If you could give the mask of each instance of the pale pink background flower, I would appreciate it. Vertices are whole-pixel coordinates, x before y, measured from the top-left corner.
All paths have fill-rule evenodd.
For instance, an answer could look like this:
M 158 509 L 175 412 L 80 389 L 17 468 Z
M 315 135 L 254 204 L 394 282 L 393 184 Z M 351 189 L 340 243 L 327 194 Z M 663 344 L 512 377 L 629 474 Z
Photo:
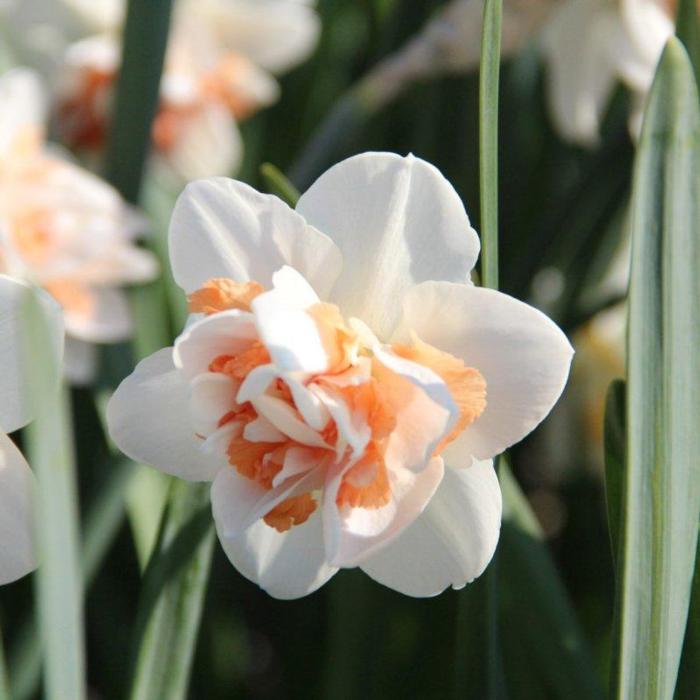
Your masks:
M 0 117 L 0 271 L 42 286 L 54 296 L 63 307 L 67 334 L 66 367 L 69 378 L 79 382 L 89 381 L 94 368 L 94 343 L 110 343 L 127 339 L 131 333 L 131 318 L 122 285 L 150 280 L 157 274 L 157 265 L 153 255 L 135 246 L 134 239 L 144 229 L 144 220 L 126 205 L 115 190 L 97 177 L 71 162 L 66 155 L 44 141 L 44 95 L 37 77 L 27 69 L 14 69 L 0 77 L 0 97 L 3 107 Z
M 320 22 L 310 3 L 293 0 L 182 0 L 175 4 L 165 68 L 161 84 L 160 105 L 153 128 L 154 149 L 158 163 L 185 180 L 212 175 L 229 174 L 238 169 L 242 156 L 242 145 L 236 123 L 279 99 L 279 86 L 273 76 L 284 73 L 307 58 L 315 46 L 320 30 Z M 121 16 L 114 11 L 109 15 L 117 21 L 111 26 L 100 25 L 101 32 L 71 45 L 66 52 L 65 70 L 60 77 L 57 101 L 57 121 L 64 140 L 73 147 L 90 151 L 104 146 L 120 59 Z

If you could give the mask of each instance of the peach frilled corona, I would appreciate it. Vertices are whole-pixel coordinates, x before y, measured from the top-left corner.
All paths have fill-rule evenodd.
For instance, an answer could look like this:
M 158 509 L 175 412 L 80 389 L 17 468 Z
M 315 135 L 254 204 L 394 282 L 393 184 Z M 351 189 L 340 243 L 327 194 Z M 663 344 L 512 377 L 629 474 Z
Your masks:
M 144 360 L 121 385 L 108 406 L 111 436 L 126 454 L 186 479 L 212 481 L 212 509 L 221 543 L 235 568 L 276 597 L 293 598 L 312 592 L 341 567 L 359 566 L 379 582 L 412 596 L 432 596 L 450 586 L 459 588 L 483 572 L 497 544 L 501 513 L 500 489 L 490 459 L 531 431 L 549 411 L 564 387 L 573 350 L 559 329 L 537 310 L 498 292 L 475 287 L 468 279 L 480 246 L 457 194 L 434 167 L 415 157 L 370 152 L 338 164 L 319 179 L 292 210 L 276 198 L 232 180 L 214 179 L 191 183 L 176 205 L 169 234 L 173 274 L 187 296 L 192 317 L 174 345 Z

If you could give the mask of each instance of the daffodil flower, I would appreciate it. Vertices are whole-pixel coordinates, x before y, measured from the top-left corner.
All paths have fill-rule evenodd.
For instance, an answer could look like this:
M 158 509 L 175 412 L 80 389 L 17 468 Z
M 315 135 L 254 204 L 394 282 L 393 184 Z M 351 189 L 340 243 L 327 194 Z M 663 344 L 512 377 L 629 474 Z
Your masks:
M 152 255 L 134 245 L 134 238 L 143 228 L 142 218 L 127 207 L 116 191 L 98 178 L 74 164 L 44 142 L 42 89 L 36 76 L 26 69 L 14 69 L 0 77 L 0 97 L 3 107 L 0 117 L 0 272 L 28 280 L 46 289 L 63 306 L 67 335 L 66 370 L 70 379 L 79 382 L 89 381 L 94 367 L 94 343 L 111 343 L 129 338 L 131 331 L 131 320 L 125 295 L 119 286 L 152 279 L 157 273 L 157 265 Z
M 479 241 L 457 193 L 433 166 L 412 156 L 368 152 L 332 167 L 301 197 L 295 211 L 280 200 L 234 180 L 219 178 L 190 183 L 175 206 L 169 237 L 173 277 L 188 296 L 192 317 L 174 345 L 149 356 L 120 386 L 108 406 L 109 431 L 117 444 L 129 456 L 187 480 L 211 481 L 213 513 L 221 542 L 234 567 L 276 597 L 293 598 L 312 592 L 342 567 L 359 566 L 376 580 L 408 595 L 431 596 L 450 586 L 458 588 L 482 573 L 494 553 L 500 529 L 501 495 L 491 459 L 527 434 L 546 416 L 564 388 L 573 350 L 559 328 L 539 311 L 502 293 L 472 285 L 468 279 L 479 253 Z
M 25 325 L 28 305 L 32 302 L 31 295 L 37 293 L 38 301 L 34 307 L 42 316 L 47 328 L 50 345 L 44 354 L 52 364 L 46 374 L 58 381 L 63 344 L 63 325 L 60 307 L 49 295 L 39 290 L 33 290 L 28 284 L 0 274 L 0 361 L 2 368 L 0 375 L 0 585 L 12 582 L 28 573 L 36 567 L 36 555 L 33 542 L 33 517 L 32 506 L 34 486 L 34 477 L 25 459 L 7 434 L 24 426 L 32 419 L 34 412 L 32 394 L 28 385 L 32 370 L 26 360 L 27 354 Z M 41 391 L 53 391 L 56 386 L 44 386 Z
M 228 174 L 238 168 L 242 155 L 242 146 L 236 123 L 278 100 L 279 88 L 274 78 L 307 58 L 317 41 L 320 22 L 310 3 L 297 0 L 183 0 L 176 5 L 160 96 L 160 104 L 153 127 L 153 143 L 158 162 L 185 180 L 212 175 Z M 58 124 L 65 141 L 72 147 L 90 151 L 104 146 L 117 72 L 120 64 L 120 22 L 106 31 L 73 44 L 66 52 L 66 70 L 60 81 L 57 110 Z
M 629 124 L 634 135 L 639 132 L 644 104 L 663 46 L 674 30 L 672 18 L 675 13 L 675 4 L 670 0 L 566 0 L 554 13 L 545 31 L 543 44 L 549 76 L 549 100 L 555 125 L 564 138 L 583 145 L 594 145 L 599 139 L 600 124 L 616 83 L 621 82 L 631 90 L 634 102 Z

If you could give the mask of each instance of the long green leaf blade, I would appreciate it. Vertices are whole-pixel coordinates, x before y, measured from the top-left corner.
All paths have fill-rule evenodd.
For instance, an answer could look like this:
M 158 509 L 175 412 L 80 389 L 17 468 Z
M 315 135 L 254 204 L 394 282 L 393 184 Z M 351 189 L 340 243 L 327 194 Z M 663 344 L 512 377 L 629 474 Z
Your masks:
M 700 341 L 700 318 L 698 313 L 700 254 L 700 121 L 696 83 L 688 56 L 678 40 L 672 38 L 666 47 L 650 95 L 635 170 L 631 217 L 633 247 L 629 304 L 627 419 L 627 467 L 625 471 L 623 531 L 621 535 L 619 598 L 618 602 L 619 650 L 613 681 L 616 698 L 628 700 L 669 700 L 673 697 L 687 616 L 696 549 L 698 516 L 700 509 L 700 430 L 700 376 L 697 351 Z
M 36 575 L 36 590 L 38 603 L 39 625 L 45 664 L 45 697 L 49 700 L 80 699 L 85 697 L 85 672 L 83 614 L 83 590 L 79 559 L 79 532 L 77 508 L 76 478 L 71 435 L 69 399 L 66 389 L 55 392 L 47 391 L 35 420 L 27 429 L 28 454 L 38 480 L 36 533 L 41 564 Z
M 133 700 L 178 700 L 186 697 L 215 538 L 210 509 L 208 485 L 195 485 L 177 480 L 173 486 L 159 542 L 144 576 L 139 609 L 134 649 L 134 669 L 129 697 Z

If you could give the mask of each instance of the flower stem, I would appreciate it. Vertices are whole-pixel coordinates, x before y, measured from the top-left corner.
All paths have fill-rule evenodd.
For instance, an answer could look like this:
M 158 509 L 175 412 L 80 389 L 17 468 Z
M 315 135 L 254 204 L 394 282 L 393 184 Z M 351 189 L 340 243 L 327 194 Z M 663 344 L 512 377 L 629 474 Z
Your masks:
M 484 21 L 483 26 L 479 94 L 479 115 L 481 228 L 482 243 L 481 264 L 482 285 L 494 289 L 498 289 L 498 171 L 499 78 L 500 66 L 502 10 L 502 0 L 486 0 L 484 6 Z

